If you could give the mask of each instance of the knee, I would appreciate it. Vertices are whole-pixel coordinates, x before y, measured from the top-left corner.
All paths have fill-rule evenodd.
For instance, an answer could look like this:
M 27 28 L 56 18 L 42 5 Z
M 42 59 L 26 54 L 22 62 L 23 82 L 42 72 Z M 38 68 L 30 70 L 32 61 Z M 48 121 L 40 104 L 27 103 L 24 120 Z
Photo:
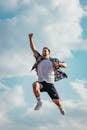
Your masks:
M 62 104 L 60 99 L 53 99 L 53 101 L 56 105 L 61 106 Z
M 39 83 L 38 82 L 34 82 L 32 85 L 33 89 L 39 88 Z

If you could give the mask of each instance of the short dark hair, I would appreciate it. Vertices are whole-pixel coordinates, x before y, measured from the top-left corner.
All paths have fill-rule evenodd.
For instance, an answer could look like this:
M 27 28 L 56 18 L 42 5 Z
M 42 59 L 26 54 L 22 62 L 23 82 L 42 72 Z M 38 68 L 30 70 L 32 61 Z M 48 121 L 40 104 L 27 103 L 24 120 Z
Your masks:
M 47 47 L 43 47 L 43 49 L 47 49 L 49 52 L 50 53 L 51 52 L 49 48 Z

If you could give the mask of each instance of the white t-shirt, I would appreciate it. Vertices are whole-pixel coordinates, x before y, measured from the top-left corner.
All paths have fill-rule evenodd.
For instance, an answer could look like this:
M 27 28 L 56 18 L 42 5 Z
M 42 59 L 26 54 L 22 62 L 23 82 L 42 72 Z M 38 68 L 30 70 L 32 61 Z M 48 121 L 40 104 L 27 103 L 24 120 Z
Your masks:
M 39 63 L 37 68 L 38 68 L 37 70 L 38 74 L 38 81 L 40 82 L 45 81 L 49 83 L 54 83 L 54 74 L 53 65 L 51 61 L 49 60 L 43 59 L 45 60 L 43 60 Z

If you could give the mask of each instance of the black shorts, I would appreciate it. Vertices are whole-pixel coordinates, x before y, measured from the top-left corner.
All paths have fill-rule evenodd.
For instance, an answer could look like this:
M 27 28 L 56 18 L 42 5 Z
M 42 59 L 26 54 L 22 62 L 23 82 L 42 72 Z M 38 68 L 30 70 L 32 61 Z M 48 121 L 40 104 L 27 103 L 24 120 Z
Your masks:
M 48 83 L 45 81 L 41 82 L 39 82 L 40 84 L 40 91 L 43 92 L 47 92 L 49 96 L 50 96 L 52 100 L 55 99 L 59 99 L 59 96 L 54 86 L 54 84 Z

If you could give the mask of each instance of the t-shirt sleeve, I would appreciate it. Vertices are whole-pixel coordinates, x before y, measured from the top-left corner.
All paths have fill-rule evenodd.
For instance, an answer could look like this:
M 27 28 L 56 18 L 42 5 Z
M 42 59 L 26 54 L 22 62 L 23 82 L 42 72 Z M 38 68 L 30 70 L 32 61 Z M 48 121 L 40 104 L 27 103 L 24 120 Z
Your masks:
M 38 58 L 42 57 L 40 53 L 39 53 L 36 49 L 35 54 L 34 56 L 37 62 Z

